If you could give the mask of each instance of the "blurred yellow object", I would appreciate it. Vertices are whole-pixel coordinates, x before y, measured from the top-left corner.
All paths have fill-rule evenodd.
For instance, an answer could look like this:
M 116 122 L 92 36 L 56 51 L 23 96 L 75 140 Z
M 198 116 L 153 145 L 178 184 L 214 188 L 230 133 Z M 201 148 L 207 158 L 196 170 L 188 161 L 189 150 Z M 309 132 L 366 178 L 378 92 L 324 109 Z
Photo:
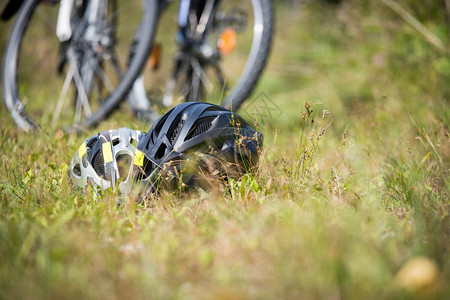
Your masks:
M 437 264 L 429 258 L 422 256 L 418 256 L 407 261 L 398 272 L 395 277 L 395 283 L 400 287 L 412 293 L 417 293 L 417 296 L 427 296 L 437 291 L 440 282 L 439 277 L 439 272 Z
M 237 41 L 237 37 L 236 33 L 233 29 L 229 28 L 226 28 L 221 34 L 217 42 L 217 45 L 219 50 L 223 56 L 227 55 L 234 51 Z

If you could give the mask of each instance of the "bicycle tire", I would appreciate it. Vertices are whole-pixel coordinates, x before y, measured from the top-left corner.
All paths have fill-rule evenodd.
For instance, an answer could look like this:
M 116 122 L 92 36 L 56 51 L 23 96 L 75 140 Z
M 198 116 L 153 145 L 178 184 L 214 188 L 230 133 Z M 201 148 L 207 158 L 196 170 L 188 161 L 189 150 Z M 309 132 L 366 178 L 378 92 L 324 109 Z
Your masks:
M 163 104 L 167 106 L 181 99 L 185 101 L 201 101 L 210 102 L 237 111 L 254 89 L 264 69 L 270 54 L 274 26 L 273 9 L 271 0 L 229 0 L 220 2 L 210 28 L 206 30 L 206 37 L 200 46 L 207 44 L 213 51 L 212 59 L 203 57 L 199 45 L 193 47 L 189 39 L 184 43 L 179 41 L 179 33 L 173 23 L 173 10 L 168 9 L 168 17 L 160 16 L 158 26 L 163 33 L 156 34 L 155 42 L 158 46 L 158 54 L 162 63 L 152 70 L 148 67 L 144 73 L 147 87 L 153 88 L 149 94 L 152 99 L 161 99 Z M 247 24 L 241 32 L 237 28 L 237 48 L 229 55 L 219 54 L 217 45 L 218 37 L 226 26 L 226 21 L 216 21 L 221 18 L 239 20 L 241 14 L 240 9 L 243 15 L 248 14 L 245 18 Z M 175 59 L 171 70 L 164 69 L 164 61 Z M 174 36 L 177 35 L 178 42 L 175 46 L 172 39 L 168 40 L 166 36 Z M 214 82 L 214 88 L 205 88 L 207 81 Z M 237 64 L 239 66 L 227 74 L 227 69 L 235 68 Z M 207 74 L 200 79 L 198 73 Z M 224 88 L 223 83 L 227 83 L 229 89 Z M 196 35 L 189 32 L 185 36 Z M 187 25 L 188 30 L 193 26 Z M 223 17 L 217 17 L 220 13 Z M 232 23 L 230 27 L 235 27 Z
M 260 41 L 253 40 L 252 50 L 243 72 L 236 85 L 229 95 L 226 96 L 222 104 L 226 109 L 238 110 L 250 95 L 256 86 L 266 65 L 271 49 L 273 34 L 273 26 L 274 22 L 273 17 L 273 9 L 271 0 L 251 0 L 254 5 L 260 5 L 259 9 L 262 14 L 261 18 L 262 30 Z
M 91 114 L 86 113 L 77 120 L 72 121 L 65 115 L 73 115 L 73 109 L 61 111 L 65 113 L 56 124 L 64 126 L 76 124 L 76 128 L 93 126 L 109 115 L 127 95 L 133 83 L 142 70 L 149 53 L 154 35 L 157 16 L 157 0 L 115 1 L 112 7 L 121 10 L 123 4 L 124 11 L 109 11 L 104 13 L 114 17 L 103 23 L 101 30 L 116 31 L 108 37 L 112 38 L 112 45 L 99 44 L 98 49 L 90 49 L 88 44 L 82 44 L 85 40 L 75 40 L 76 28 L 72 28 L 74 33 L 69 42 L 61 44 L 55 35 L 57 7 L 40 0 L 28 0 L 23 3 L 14 22 L 4 53 L 2 72 L 2 80 L 4 101 L 16 125 L 24 131 L 31 131 L 41 126 L 48 125 L 51 111 L 50 104 L 55 99 L 61 100 L 65 87 L 64 82 L 69 82 L 67 90 L 75 100 L 76 111 L 80 110 L 80 99 L 84 89 L 73 87 L 78 69 L 90 67 L 96 70 L 84 73 L 78 72 L 80 76 L 89 73 L 91 77 L 89 85 L 96 85 L 95 90 L 89 89 L 92 94 L 83 98 L 93 101 L 94 93 L 97 100 Z M 66 78 L 57 78 L 54 74 L 61 67 Z M 115 17 L 123 18 L 127 22 L 122 22 L 124 30 L 114 27 L 120 22 Z M 141 12 L 137 15 L 126 14 L 125 10 Z M 75 59 L 80 57 L 86 60 L 84 64 Z M 37 66 L 43 66 L 42 73 L 37 72 Z M 29 106 L 33 107 L 32 114 L 27 113 Z M 119 43 L 122 39 L 124 46 L 119 50 Z M 28 79 L 37 85 L 31 88 Z M 41 27 L 33 26 L 39 19 Z M 128 22 L 131 18 L 137 21 L 133 23 Z M 55 55 L 59 57 L 60 61 L 54 59 Z M 28 37 L 37 43 L 29 42 Z M 27 58 L 36 64 L 28 63 Z M 132 38 L 139 35 L 137 41 Z M 146 32 L 139 34 L 139 29 Z M 78 63 L 75 68 L 72 63 Z M 54 90 L 52 85 L 59 88 Z M 71 25 L 76 23 L 73 19 Z M 38 121 L 34 120 L 40 115 Z M 60 90 L 58 84 L 62 84 Z

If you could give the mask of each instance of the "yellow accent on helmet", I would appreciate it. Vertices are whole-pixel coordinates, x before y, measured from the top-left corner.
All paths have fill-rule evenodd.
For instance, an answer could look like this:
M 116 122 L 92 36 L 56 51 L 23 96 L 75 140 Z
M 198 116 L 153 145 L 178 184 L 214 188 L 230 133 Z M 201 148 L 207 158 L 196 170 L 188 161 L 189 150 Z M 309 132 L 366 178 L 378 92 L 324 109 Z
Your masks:
M 78 155 L 80 159 L 86 154 L 86 142 L 83 142 L 80 146 L 78 151 Z
M 135 165 L 142 167 L 143 167 L 144 159 L 145 156 L 144 153 L 137 149 L 136 149 L 135 153 L 134 164 Z
M 111 147 L 111 142 L 107 142 L 102 144 L 102 151 L 104 163 L 112 162 L 113 161 L 113 157 Z

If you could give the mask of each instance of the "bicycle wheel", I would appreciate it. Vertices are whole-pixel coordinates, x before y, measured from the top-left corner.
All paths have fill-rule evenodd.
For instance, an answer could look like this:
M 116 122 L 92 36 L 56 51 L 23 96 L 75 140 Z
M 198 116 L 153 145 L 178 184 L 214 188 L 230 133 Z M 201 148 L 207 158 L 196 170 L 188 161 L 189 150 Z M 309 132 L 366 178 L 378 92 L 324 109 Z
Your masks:
M 24 2 L 13 25 L 5 51 L 2 72 L 2 79 L 4 98 L 6 105 L 18 127 L 25 131 L 33 130 L 40 126 L 66 126 L 74 124 L 89 126 L 97 123 L 109 114 L 127 94 L 140 72 L 149 52 L 154 32 L 157 8 L 157 0 L 117 0 L 113 1 L 97 0 L 74 1 L 74 6 L 71 11 L 70 22 L 72 33 L 69 41 L 61 42 L 56 35 L 56 29 L 59 7 L 54 0 L 29 0 Z M 140 36 L 137 41 L 134 36 Z
M 160 60 L 160 66 L 152 68 L 147 68 L 145 72 L 146 86 L 151 86 L 150 97 L 154 99 L 160 99 L 166 106 L 181 100 L 211 102 L 236 111 L 253 90 L 265 66 L 270 51 L 273 28 L 273 14 L 271 0 L 228 0 L 226 1 L 216 1 L 212 10 L 213 15 L 201 39 L 195 38 L 201 16 L 196 16 L 191 11 L 187 29 L 186 40 L 180 40 L 175 18 L 173 16 L 177 12 L 172 8 L 160 17 L 158 32 L 155 39 L 155 48 Z M 178 43 L 173 42 L 178 33 Z M 163 64 L 172 60 L 173 64 Z

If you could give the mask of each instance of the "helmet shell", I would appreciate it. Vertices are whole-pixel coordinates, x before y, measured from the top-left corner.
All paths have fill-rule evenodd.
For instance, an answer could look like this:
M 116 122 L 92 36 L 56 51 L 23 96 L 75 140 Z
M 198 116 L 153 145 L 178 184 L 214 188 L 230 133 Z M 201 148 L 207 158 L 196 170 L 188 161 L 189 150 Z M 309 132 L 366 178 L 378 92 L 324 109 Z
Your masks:
M 219 106 L 201 102 L 186 102 L 176 106 L 157 120 L 147 134 L 140 140 L 136 152 L 141 161 L 140 178 L 144 182 L 148 181 L 155 182 L 161 171 L 168 162 L 188 160 L 192 158 L 192 153 L 209 154 L 220 160 L 236 166 L 242 169 L 240 173 L 247 171 L 258 163 L 258 151 L 264 142 L 262 133 L 257 132 L 239 115 Z
M 74 185 L 83 188 L 89 183 L 94 186 L 98 186 L 103 190 L 110 188 L 114 190 L 118 187 L 120 193 L 127 193 L 131 190 L 133 183 L 132 177 L 133 171 L 133 165 L 136 148 L 135 146 L 145 134 L 140 131 L 127 128 L 121 128 L 101 132 L 87 139 L 82 143 L 72 159 L 69 172 L 69 176 Z

